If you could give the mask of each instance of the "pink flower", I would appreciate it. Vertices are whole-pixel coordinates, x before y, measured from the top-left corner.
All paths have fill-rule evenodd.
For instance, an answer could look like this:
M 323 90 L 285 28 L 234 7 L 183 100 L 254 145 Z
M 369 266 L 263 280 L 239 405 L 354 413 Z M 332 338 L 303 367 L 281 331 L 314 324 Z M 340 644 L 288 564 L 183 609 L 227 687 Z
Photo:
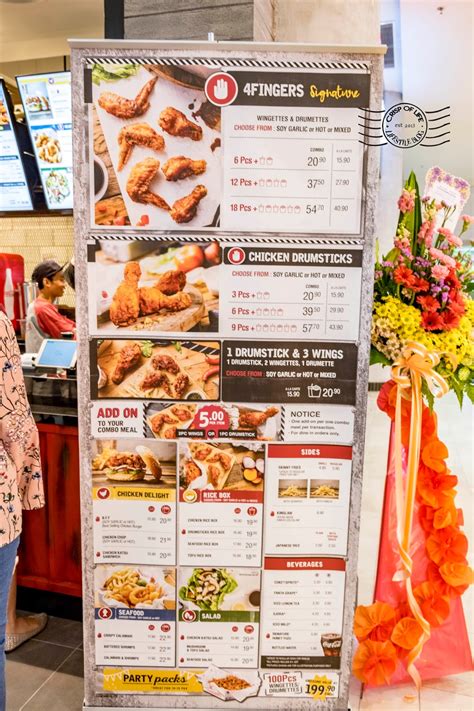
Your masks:
M 412 212 L 414 208 L 415 204 L 415 190 L 410 190 L 404 189 L 398 201 L 398 206 L 399 210 L 403 213 Z
M 470 216 L 466 214 L 461 216 L 461 220 L 466 224 L 469 225 L 473 223 L 474 223 L 474 216 Z
M 452 268 L 456 268 L 456 261 L 450 256 L 446 254 L 440 250 L 432 247 L 430 250 L 430 255 L 435 259 L 437 259 L 447 266 Z
M 431 247 L 434 229 L 434 221 L 426 220 L 421 226 L 418 235 L 418 240 L 423 241 L 428 248 Z
M 432 275 L 436 280 L 440 280 L 445 278 L 447 277 L 449 273 L 449 269 L 445 266 L 438 264 L 432 268 Z
M 437 230 L 439 234 L 445 237 L 449 244 L 455 246 L 462 246 L 462 240 L 457 236 L 449 229 L 441 227 Z

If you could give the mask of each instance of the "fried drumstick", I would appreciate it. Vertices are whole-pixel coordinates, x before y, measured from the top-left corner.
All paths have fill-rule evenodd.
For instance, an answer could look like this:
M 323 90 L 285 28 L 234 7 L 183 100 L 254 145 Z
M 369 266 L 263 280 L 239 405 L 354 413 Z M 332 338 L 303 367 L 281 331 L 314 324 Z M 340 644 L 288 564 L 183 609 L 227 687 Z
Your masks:
M 113 382 L 116 384 L 120 384 L 123 380 L 127 372 L 137 365 L 141 357 L 141 350 L 138 343 L 133 343 L 122 348 L 119 354 L 119 358 L 111 377 Z
M 125 267 L 123 280 L 115 291 L 110 309 L 110 320 L 117 326 L 127 326 L 133 324 L 139 316 L 140 309 L 138 284 L 141 274 L 141 270 L 138 262 L 129 262 Z
M 201 127 L 188 119 L 182 112 L 172 107 L 166 107 L 161 113 L 159 119 L 159 124 L 162 129 L 171 135 L 181 137 L 191 138 L 192 140 L 197 141 L 201 140 L 203 133 Z
M 205 186 L 201 185 L 197 185 L 190 194 L 174 202 L 170 214 L 173 220 L 178 223 L 186 223 L 191 221 L 195 217 L 199 203 L 207 194 L 207 190 Z
M 155 285 L 163 294 L 170 296 L 178 292 L 183 290 L 186 284 L 186 273 L 179 269 L 174 270 L 170 270 L 162 274 Z
M 239 416 L 239 426 L 245 428 L 255 428 L 260 426 L 264 424 L 269 418 L 274 416 L 279 412 L 278 408 L 272 407 L 265 409 L 265 411 L 261 412 L 256 411 L 252 412 L 241 413 Z
M 169 206 L 164 199 L 150 190 L 150 185 L 159 170 L 160 162 L 156 159 L 150 157 L 136 164 L 130 172 L 126 187 L 127 193 L 134 202 L 145 204 L 152 204 L 164 210 L 170 210 Z
M 187 293 L 181 291 L 171 296 L 167 296 L 155 286 L 153 287 L 143 287 L 139 289 L 139 296 L 140 310 L 143 315 L 148 315 L 156 313 L 163 309 L 173 312 L 184 310 L 190 306 L 192 302 L 191 296 Z
M 118 170 L 120 171 L 128 161 L 135 145 L 148 147 L 156 151 L 163 151 L 165 146 L 165 142 L 162 136 L 155 131 L 148 123 L 138 123 L 137 124 L 127 125 L 121 129 L 118 136 L 119 150 L 119 157 Z
M 205 172 L 207 164 L 205 160 L 193 160 L 184 156 L 177 156 L 171 158 L 162 166 L 162 170 L 165 176 L 167 181 L 177 181 L 193 175 L 198 175 Z
M 146 83 L 134 99 L 129 99 L 112 92 L 103 92 L 98 99 L 99 106 L 109 113 L 119 118 L 126 119 L 131 119 L 143 115 L 148 109 L 150 105 L 149 101 L 149 97 L 158 78 L 153 78 Z

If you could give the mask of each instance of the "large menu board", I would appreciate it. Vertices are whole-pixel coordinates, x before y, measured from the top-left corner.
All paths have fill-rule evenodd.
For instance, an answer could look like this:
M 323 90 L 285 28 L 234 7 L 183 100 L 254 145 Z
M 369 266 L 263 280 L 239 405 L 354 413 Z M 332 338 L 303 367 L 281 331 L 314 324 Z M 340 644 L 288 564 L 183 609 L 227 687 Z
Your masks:
M 54 210 L 72 209 L 73 205 L 72 133 L 71 72 L 53 72 L 45 74 L 18 76 L 17 81 L 27 122 L 48 208 Z
M 20 150 L 14 128 L 14 117 L 12 117 L 5 83 L 0 79 L 0 212 L 7 211 L 31 211 L 33 207 Z
M 276 46 L 271 54 L 256 44 L 251 53 L 238 45 L 188 49 L 181 44 L 131 50 L 116 42 L 110 49 L 78 46 L 73 49 L 77 260 L 80 312 L 81 450 L 87 662 L 85 709 L 111 706 L 270 709 L 347 708 L 352 611 L 355 603 L 357 539 L 369 347 L 370 277 L 376 160 L 359 139 L 358 120 L 365 108 L 379 108 L 381 59 L 374 54 L 302 52 Z

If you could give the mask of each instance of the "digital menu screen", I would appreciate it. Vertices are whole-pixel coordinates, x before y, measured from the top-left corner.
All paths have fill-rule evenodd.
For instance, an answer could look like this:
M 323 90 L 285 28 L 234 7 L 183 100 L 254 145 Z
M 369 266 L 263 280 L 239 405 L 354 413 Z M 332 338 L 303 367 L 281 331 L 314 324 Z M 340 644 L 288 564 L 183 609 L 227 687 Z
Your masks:
M 0 211 L 29 211 L 33 209 L 31 197 L 26 178 L 25 172 L 10 110 L 7 100 L 6 89 L 2 81 L 0 84 Z
M 73 205 L 72 140 L 71 83 L 70 72 L 51 73 L 16 77 L 34 150 L 38 165 L 47 205 L 49 209 L 57 210 L 72 209 Z

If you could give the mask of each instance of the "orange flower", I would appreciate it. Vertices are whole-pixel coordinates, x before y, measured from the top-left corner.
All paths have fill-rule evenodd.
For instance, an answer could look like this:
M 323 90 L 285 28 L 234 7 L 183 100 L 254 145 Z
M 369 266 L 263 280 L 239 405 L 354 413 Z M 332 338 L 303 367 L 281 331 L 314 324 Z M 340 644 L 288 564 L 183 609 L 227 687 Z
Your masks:
M 428 581 L 432 583 L 439 595 L 447 597 L 455 594 L 450 587 L 444 580 L 440 575 L 438 566 L 434 562 L 430 561 L 427 567 L 427 577 Z
M 423 408 L 422 415 L 421 442 L 426 443 L 436 436 L 437 430 L 437 417 L 435 413 L 430 411 L 428 407 L 424 406 Z
M 375 641 L 385 641 L 389 639 L 396 621 L 396 615 L 394 609 L 386 603 L 378 601 L 368 606 L 357 606 L 354 619 L 354 633 L 359 641 L 363 641 L 369 639 Z
M 395 403 L 391 401 L 391 395 L 392 391 L 396 393 L 396 383 L 392 380 L 388 380 L 382 387 L 377 398 L 377 404 L 380 410 L 384 412 L 389 416 L 391 420 L 395 420 Z
M 440 566 L 447 562 L 453 562 L 466 563 L 466 556 L 468 548 L 468 542 L 466 537 L 463 533 L 453 526 L 434 531 L 426 540 L 426 550 L 430 559 Z
M 424 464 L 428 467 L 439 473 L 444 473 L 446 470 L 446 464 L 444 460 L 450 455 L 445 444 L 438 439 L 433 439 L 422 448 L 421 457 Z
M 449 615 L 450 611 L 449 598 L 440 594 L 433 583 L 427 581 L 416 587 L 413 592 L 418 603 L 426 620 L 434 627 L 440 626 Z
M 442 529 L 451 526 L 456 526 L 458 519 L 458 512 L 453 502 L 436 510 L 434 514 L 433 525 L 435 529 Z
M 420 524 L 425 532 L 430 533 L 434 530 L 434 526 L 433 522 L 436 510 L 431 506 L 423 504 L 419 508 L 418 515 Z
M 422 633 L 422 628 L 414 618 L 406 616 L 399 620 L 394 629 L 391 636 L 391 642 L 405 650 L 410 650 L 414 648 L 418 641 Z
M 468 587 L 472 584 L 474 584 L 474 572 L 466 563 L 448 562 L 442 565 L 439 569 L 439 573 L 441 577 L 455 592 L 455 594 L 459 595 L 463 594 Z
M 396 650 L 393 644 L 389 641 L 382 642 L 367 640 L 360 644 L 354 656 L 353 663 L 353 673 L 361 682 L 370 684 L 376 686 L 384 684 L 388 684 L 398 664 Z
M 457 483 L 457 477 L 452 475 L 439 473 L 423 464 L 419 465 L 417 484 L 417 492 L 422 501 L 436 509 L 450 505 L 455 494 L 453 490 Z

